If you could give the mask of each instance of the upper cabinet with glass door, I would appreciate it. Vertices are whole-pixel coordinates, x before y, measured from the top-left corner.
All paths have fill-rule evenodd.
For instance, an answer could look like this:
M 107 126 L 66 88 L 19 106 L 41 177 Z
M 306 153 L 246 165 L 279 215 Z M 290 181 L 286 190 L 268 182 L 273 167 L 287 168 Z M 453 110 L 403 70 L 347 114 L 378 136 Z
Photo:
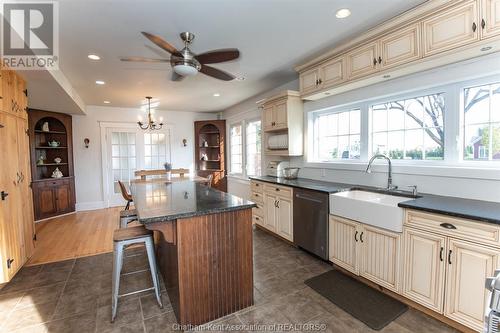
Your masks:
M 300 76 L 300 92 L 303 99 L 314 100 L 402 76 L 495 52 L 495 45 L 500 45 L 500 0 L 460 0 L 443 3 L 429 1 L 385 23 L 354 39 L 355 41 L 340 46 L 330 52 L 296 68 Z

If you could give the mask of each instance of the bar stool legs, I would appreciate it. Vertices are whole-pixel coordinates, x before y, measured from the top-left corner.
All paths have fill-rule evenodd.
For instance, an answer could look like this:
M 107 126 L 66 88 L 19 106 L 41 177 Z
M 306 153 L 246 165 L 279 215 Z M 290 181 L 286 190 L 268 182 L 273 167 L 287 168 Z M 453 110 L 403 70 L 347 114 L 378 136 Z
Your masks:
M 163 306 L 161 298 L 160 289 L 159 277 L 157 269 L 155 255 L 153 242 L 152 238 L 148 238 L 145 243 L 146 243 L 147 255 L 148 257 L 151 274 L 152 279 L 158 304 L 163 310 Z
M 159 274 L 156 263 L 155 252 L 153 240 L 153 233 L 142 226 L 136 226 L 123 229 L 118 229 L 114 231 L 113 271 L 112 276 L 112 307 L 111 322 L 114 322 L 117 314 L 118 304 L 119 297 L 133 294 L 154 289 L 157 301 L 161 309 L 163 307 L 161 299 Z M 128 245 L 137 244 L 140 243 L 144 243 L 146 248 L 153 286 L 153 287 L 141 290 L 134 291 L 129 293 L 120 295 L 119 293 L 120 287 L 120 278 L 123 265 L 124 251 Z

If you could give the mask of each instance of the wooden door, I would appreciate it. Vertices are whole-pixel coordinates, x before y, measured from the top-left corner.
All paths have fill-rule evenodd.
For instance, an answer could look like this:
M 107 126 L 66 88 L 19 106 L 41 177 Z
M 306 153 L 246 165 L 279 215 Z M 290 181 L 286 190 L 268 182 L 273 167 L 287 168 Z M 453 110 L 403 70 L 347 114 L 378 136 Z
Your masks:
M 500 0 L 482 0 L 482 7 L 481 14 L 482 12 L 481 23 L 481 30 L 482 28 L 481 37 L 483 38 L 487 38 L 496 36 L 500 34 Z
M 359 236 L 360 246 L 360 275 L 390 290 L 397 292 L 400 290 L 400 281 L 401 271 L 400 266 L 401 244 L 401 234 L 391 232 L 365 225 Z
M 377 59 L 378 58 L 377 43 L 375 42 L 371 42 L 364 45 L 353 50 L 347 54 L 348 74 L 348 79 L 353 79 L 358 78 L 372 74 L 378 71 L 379 67 Z
M 264 126 L 264 130 L 272 130 L 274 127 L 274 111 L 273 113 L 274 108 L 274 104 L 269 104 L 264 106 L 263 111 Z
M 344 81 L 345 77 L 345 62 L 344 57 L 339 57 L 341 58 L 336 58 L 325 63 L 321 65 L 320 70 L 320 81 L 321 79 L 320 88 L 322 89 L 334 86 Z
M 265 212 L 264 223 L 265 228 L 269 229 L 271 231 L 275 232 L 276 230 L 276 221 L 277 223 L 276 205 L 277 197 L 273 195 L 266 193 L 264 193 L 264 208 Z
M 275 103 L 273 110 L 273 116 L 275 124 L 274 125 L 274 129 L 283 129 L 288 127 L 287 118 L 287 102 L 288 101 L 285 100 L 281 101 Z
M 0 111 L 4 111 L 4 99 L 5 101 L 4 94 L 4 88 L 3 90 L 4 83 L 3 83 L 5 79 L 4 80 L 5 72 L 2 70 L 0 70 Z M 1 64 L 0 67 L 1 69 Z
M 459 5 L 453 6 L 438 13 L 423 21 L 424 56 L 430 56 L 441 52 L 450 50 L 479 40 L 479 32 L 480 26 L 478 20 L 478 4 L 476 0 L 472 0 Z
M 406 64 L 421 58 L 421 48 L 420 39 L 421 33 L 420 24 L 416 23 L 406 28 L 397 31 L 385 36 L 380 39 L 380 57 L 382 69 L 390 68 L 396 66 Z
M 7 282 L 17 271 L 24 263 L 22 255 L 23 251 L 22 236 L 22 226 L 18 218 L 19 206 L 22 200 L 18 186 L 20 178 L 17 163 L 18 150 L 17 145 L 17 128 L 16 117 L 6 113 L 0 113 L 0 141 L 3 147 L 2 152 L 3 156 L 13 159 L 8 163 L 4 163 L 0 169 L 0 192 L 4 193 L 3 198 L 0 198 L 0 219 L 0 243 L 1 251 L 0 255 L 2 274 L 0 277 L 0 281 Z
M 12 71 L 8 70 L 3 70 L 2 73 L 2 79 L 3 107 L 3 111 L 10 113 L 15 114 L 13 107 L 13 84 L 14 74 Z
M 408 298 L 418 303 L 439 313 L 443 314 L 445 272 L 446 264 L 445 258 L 446 252 L 446 237 L 431 233 L 417 230 L 410 228 L 405 228 L 404 233 L 404 242 L 405 246 L 404 253 L 403 282 L 403 295 Z
M 456 321 L 477 331 L 481 331 L 483 327 L 484 311 L 487 304 L 488 296 L 488 292 L 484 286 L 485 280 L 488 276 L 493 276 L 495 269 L 500 267 L 500 252 L 496 249 L 450 238 L 448 242 L 446 292 L 445 308 L 444 313 L 446 316 Z
M 37 206 L 37 218 L 42 219 L 55 215 L 57 212 L 56 198 L 55 191 L 55 187 L 44 185 L 46 184 L 37 184 L 34 189 L 35 193 L 35 197 L 37 198 L 35 205 Z
M 312 69 L 307 71 L 300 74 L 300 91 L 301 95 L 303 95 L 316 91 L 318 88 L 319 72 L 319 68 L 314 68 Z
M 31 182 L 31 173 L 29 159 L 26 158 L 30 155 L 29 150 L 28 123 L 26 119 L 17 118 L 17 125 L 18 151 L 18 162 L 20 175 L 19 190 L 20 190 L 21 202 L 19 206 L 19 219 L 22 223 L 23 236 L 24 240 L 24 257 L 29 258 L 33 253 L 35 245 L 34 240 L 35 230 L 34 221 L 33 200 L 32 191 L 30 186 Z
M 335 264 L 355 274 L 359 274 L 358 255 L 357 245 L 359 241 L 360 227 L 359 223 L 335 216 L 330 216 L 329 225 L 329 259 Z
M 61 184 L 56 187 L 54 191 L 55 193 L 56 207 L 58 215 L 59 214 L 64 214 L 64 213 L 72 211 L 71 206 L 71 189 L 69 184 Z
M 288 240 L 293 242 L 293 221 L 292 217 L 293 215 L 292 200 L 279 197 L 278 196 L 276 205 L 277 207 L 276 213 L 277 217 L 277 233 L 284 238 Z

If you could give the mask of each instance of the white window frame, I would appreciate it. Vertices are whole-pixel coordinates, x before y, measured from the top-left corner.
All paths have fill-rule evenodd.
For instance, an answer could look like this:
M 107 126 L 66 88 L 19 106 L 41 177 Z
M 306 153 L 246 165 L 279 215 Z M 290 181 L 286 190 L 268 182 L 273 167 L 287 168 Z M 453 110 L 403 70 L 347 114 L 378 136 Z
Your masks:
M 338 108 L 330 109 L 326 111 L 318 112 L 314 112 L 312 116 L 312 131 L 313 139 L 311 149 L 314 161 L 318 161 L 320 163 L 326 163 L 340 161 L 346 162 L 351 161 L 361 161 L 361 151 L 362 143 L 361 139 L 362 133 L 362 117 L 363 113 L 361 109 L 362 108 L 351 107 L 347 108 Z M 360 130 L 358 134 L 352 134 L 349 130 L 348 134 L 338 135 L 340 134 L 334 135 L 338 138 L 344 136 L 349 137 L 353 135 L 360 135 L 360 159 L 348 158 L 338 158 L 325 161 L 319 159 L 319 151 L 317 151 L 317 146 L 316 141 L 320 138 L 317 138 L 315 134 L 319 132 L 318 123 L 318 118 L 322 116 L 326 116 L 341 113 L 354 111 L 360 111 Z
M 456 83 L 435 86 L 430 88 L 417 89 L 400 94 L 392 94 L 382 97 L 364 98 L 356 102 L 314 110 L 309 110 L 304 116 L 306 125 L 305 130 L 305 144 L 304 166 L 309 168 L 324 169 L 336 169 L 354 171 L 360 171 L 364 170 L 371 154 L 370 115 L 370 105 L 379 104 L 387 101 L 404 99 L 438 93 L 444 93 L 446 109 L 444 116 L 445 141 L 444 150 L 444 159 L 436 161 L 432 160 L 393 160 L 394 173 L 465 178 L 500 180 L 500 174 L 499 170 L 500 162 L 496 161 L 471 161 L 463 160 L 464 125 L 463 104 L 463 89 L 468 87 L 495 83 L 500 82 L 500 75 L 495 75 L 478 79 L 460 81 Z M 313 139 L 314 112 L 331 112 L 335 110 L 361 108 L 361 155 L 359 161 L 351 160 L 338 160 L 327 162 L 319 162 L 314 160 Z M 381 163 L 373 168 L 374 172 L 386 172 L 386 166 Z
M 263 123 L 261 117 L 253 117 L 251 118 L 238 120 L 230 123 L 228 127 L 227 134 L 228 139 L 229 137 L 229 147 L 231 144 L 231 128 L 236 125 L 242 125 L 242 173 L 234 173 L 229 166 L 229 169 L 228 175 L 237 178 L 248 180 L 249 178 L 247 171 L 247 164 L 246 157 L 247 159 L 246 146 L 246 128 L 248 123 L 256 121 L 261 121 L 261 134 L 263 139 Z M 261 146 L 261 164 L 264 158 L 263 151 L 263 146 Z M 231 166 L 231 152 L 228 155 L 228 161 L 230 167 Z M 261 172 L 262 170 L 262 164 L 261 166 Z M 263 144 L 263 140 L 261 143 Z
M 245 146 L 246 142 L 245 137 L 245 130 L 244 123 L 242 122 L 234 122 L 236 123 L 232 123 L 229 127 L 229 162 L 229 175 L 243 176 L 243 175 L 245 171 Z M 233 145 L 231 132 L 233 128 L 238 126 L 242 127 L 240 132 L 241 140 L 241 172 L 235 172 L 232 168 L 232 149 Z
M 259 175 L 249 175 L 248 168 L 247 157 L 248 159 L 247 142 L 247 128 L 250 123 L 259 122 L 260 122 L 261 145 L 260 149 L 261 161 L 261 173 L 262 171 L 262 161 L 263 153 L 262 146 L 263 134 L 262 119 L 260 118 L 252 118 L 254 119 L 249 119 L 244 121 L 244 144 L 243 148 L 244 154 L 244 160 L 243 158 L 244 164 L 243 170 L 244 174 L 244 177 L 247 178 L 251 176 L 261 176 Z

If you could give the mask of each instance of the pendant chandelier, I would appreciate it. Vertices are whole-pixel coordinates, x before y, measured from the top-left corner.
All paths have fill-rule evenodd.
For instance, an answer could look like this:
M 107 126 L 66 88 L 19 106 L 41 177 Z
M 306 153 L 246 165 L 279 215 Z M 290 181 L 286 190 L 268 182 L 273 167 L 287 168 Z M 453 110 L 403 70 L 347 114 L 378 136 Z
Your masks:
M 160 119 L 160 123 L 157 123 L 153 120 L 151 112 L 151 101 L 152 97 L 151 96 L 147 96 L 145 97 L 148 101 L 148 106 L 147 123 L 143 123 L 140 119 L 137 123 L 142 130 L 159 130 L 163 127 L 163 123 L 161 117 Z

